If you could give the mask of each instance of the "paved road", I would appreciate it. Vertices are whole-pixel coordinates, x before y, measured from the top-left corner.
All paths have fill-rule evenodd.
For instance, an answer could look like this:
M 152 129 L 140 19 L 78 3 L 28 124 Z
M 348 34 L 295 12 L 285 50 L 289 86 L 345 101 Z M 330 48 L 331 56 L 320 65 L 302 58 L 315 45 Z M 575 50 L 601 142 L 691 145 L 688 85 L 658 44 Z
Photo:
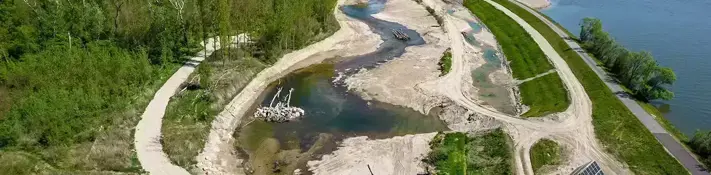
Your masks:
M 657 139 L 667 150 L 674 157 L 693 175 L 710 175 L 708 171 L 704 169 L 701 163 L 692 156 L 691 152 L 683 147 L 679 141 L 675 139 L 649 114 L 638 104 L 633 100 L 624 96 L 617 96 L 643 124 L 647 128 L 650 130 Z M 581 56 L 584 60 L 596 73 L 602 80 L 608 80 L 609 78 L 604 70 L 598 66 L 594 59 L 587 54 L 578 44 L 577 42 L 570 40 L 566 40 L 566 43 Z M 572 37 L 565 32 L 550 21 L 532 9 L 512 0 L 511 1 L 533 14 L 550 27 L 560 36 L 564 38 Z M 615 93 L 619 93 L 621 94 L 625 92 L 620 85 L 611 81 L 604 81 L 608 87 Z

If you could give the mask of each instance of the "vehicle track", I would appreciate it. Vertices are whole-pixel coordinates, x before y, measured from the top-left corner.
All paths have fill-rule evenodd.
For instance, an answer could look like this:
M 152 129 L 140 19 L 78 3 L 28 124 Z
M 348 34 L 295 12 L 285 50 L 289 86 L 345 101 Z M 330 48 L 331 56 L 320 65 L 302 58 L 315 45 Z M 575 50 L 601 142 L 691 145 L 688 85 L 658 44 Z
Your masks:
M 540 33 L 518 16 L 504 7 L 489 0 L 484 0 L 503 12 L 519 24 L 535 41 L 554 66 L 564 84 L 571 99 L 571 106 L 563 112 L 553 114 L 538 118 L 529 118 L 525 119 L 497 112 L 477 104 L 462 93 L 462 76 L 469 76 L 469 69 L 465 67 L 463 55 L 466 43 L 458 28 L 452 21 L 461 19 L 443 12 L 447 10 L 462 10 L 466 9 L 459 4 L 444 5 L 442 4 L 434 5 L 447 8 L 437 10 L 445 19 L 445 28 L 452 42 L 453 67 L 450 73 L 435 83 L 438 91 L 458 104 L 478 113 L 494 118 L 505 123 L 504 128 L 514 141 L 514 161 L 516 165 L 516 173 L 532 175 L 533 171 L 530 161 L 530 149 L 540 138 L 549 138 L 564 146 L 568 150 L 572 151 L 567 165 L 563 165 L 559 168 L 557 173 L 564 173 L 591 160 L 598 161 L 607 174 L 629 174 L 629 170 L 621 163 L 606 153 L 595 137 L 592 121 L 592 104 L 583 87 L 563 59 Z M 428 4 L 444 3 L 433 0 L 426 0 Z

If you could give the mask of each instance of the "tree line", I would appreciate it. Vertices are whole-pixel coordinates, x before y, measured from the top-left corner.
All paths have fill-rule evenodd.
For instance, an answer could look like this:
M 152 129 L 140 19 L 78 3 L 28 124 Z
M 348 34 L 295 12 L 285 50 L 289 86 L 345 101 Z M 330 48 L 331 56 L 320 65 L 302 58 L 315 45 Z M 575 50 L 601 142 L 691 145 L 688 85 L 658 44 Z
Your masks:
M 582 43 L 582 47 L 595 56 L 621 84 L 628 88 L 639 99 L 646 101 L 658 99 L 669 100 L 674 97 L 674 93 L 667 88 L 676 81 L 676 76 L 672 69 L 667 67 L 661 67 L 649 52 L 644 51 L 640 52 L 634 52 L 630 51 L 617 42 L 606 32 L 602 28 L 602 23 L 599 19 L 593 18 L 584 18 L 581 22 L 580 40 Z
M 106 165 L 90 166 L 67 160 L 68 154 L 79 145 L 93 142 L 113 130 L 130 130 L 138 120 L 141 111 L 154 90 L 188 57 L 207 46 L 199 44 L 205 39 L 217 36 L 224 38 L 244 33 L 252 39 L 251 44 L 237 45 L 239 49 L 266 63 L 273 63 L 286 52 L 302 47 L 327 36 L 339 28 L 332 12 L 337 0 L 0 0 L 0 129 L 0 151 L 17 150 L 38 154 L 41 159 L 60 168 L 90 169 L 123 171 L 127 166 Z M 221 40 L 225 46 L 228 40 Z

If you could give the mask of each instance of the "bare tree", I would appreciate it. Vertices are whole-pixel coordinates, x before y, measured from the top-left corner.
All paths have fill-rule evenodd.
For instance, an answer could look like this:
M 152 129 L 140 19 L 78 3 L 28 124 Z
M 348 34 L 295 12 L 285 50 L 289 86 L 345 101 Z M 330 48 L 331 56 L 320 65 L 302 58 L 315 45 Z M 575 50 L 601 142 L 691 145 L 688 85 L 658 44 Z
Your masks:
M 182 13 L 184 8 L 185 2 L 185 0 L 169 0 L 170 2 L 178 12 L 179 21 L 180 19 L 182 22 Z

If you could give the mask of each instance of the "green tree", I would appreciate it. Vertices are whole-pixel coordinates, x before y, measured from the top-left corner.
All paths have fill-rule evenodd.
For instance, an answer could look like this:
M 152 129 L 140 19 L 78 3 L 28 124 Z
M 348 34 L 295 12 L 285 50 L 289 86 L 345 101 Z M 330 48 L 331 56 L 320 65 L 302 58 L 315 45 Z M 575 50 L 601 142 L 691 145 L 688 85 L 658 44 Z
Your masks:
M 583 43 L 583 47 L 599 59 L 608 70 L 619 80 L 621 84 L 632 90 L 635 95 L 645 101 L 657 99 L 661 99 L 668 100 L 673 98 L 674 94 L 666 88 L 673 84 L 676 78 L 672 70 L 668 68 L 660 68 L 653 56 L 648 52 L 631 52 L 626 49 L 617 43 L 607 32 L 603 31 L 602 24 L 599 19 L 591 18 L 584 18 L 581 22 L 580 38 Z

